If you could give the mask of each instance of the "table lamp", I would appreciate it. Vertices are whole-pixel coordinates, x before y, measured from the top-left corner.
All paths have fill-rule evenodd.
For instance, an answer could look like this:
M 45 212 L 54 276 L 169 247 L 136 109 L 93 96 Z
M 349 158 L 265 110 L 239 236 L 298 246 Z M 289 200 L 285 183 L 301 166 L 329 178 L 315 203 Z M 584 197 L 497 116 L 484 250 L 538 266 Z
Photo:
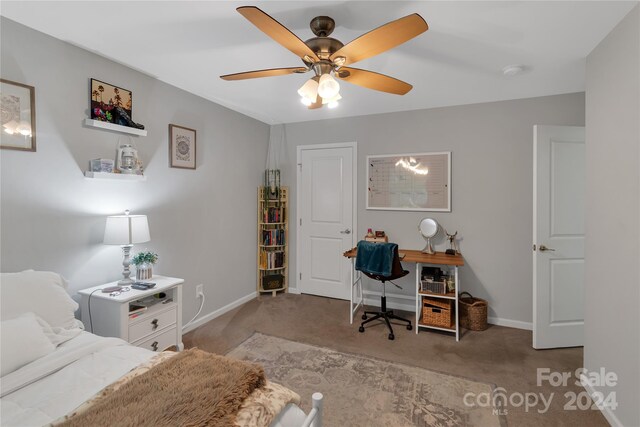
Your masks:
M 104 244 L 115 245 L 120 245 L 123 250 L 123 264 L 124 268 L 123 273 L 124 278 L 117 283 L 118 286 L 126 286 L 131 284 L 135 281 L 129 278 L 130 274 L 130 250 L 134 244 L 146 242 L 150 241 L 150 234 L 146 215 L 130 215 L 127 209 L 124 215 L 116 215 L 107 217 L 104 236 Z

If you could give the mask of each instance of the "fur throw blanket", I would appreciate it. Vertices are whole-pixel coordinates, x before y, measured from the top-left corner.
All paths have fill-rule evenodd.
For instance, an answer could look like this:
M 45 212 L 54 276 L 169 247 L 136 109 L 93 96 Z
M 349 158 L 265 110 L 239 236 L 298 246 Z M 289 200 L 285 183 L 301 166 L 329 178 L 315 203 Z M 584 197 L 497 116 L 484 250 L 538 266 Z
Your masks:
M 130 380 L 115 391 L 106 393 L 93 404 L 88 410 L 70 418 L 61 424 L 66 427 L 79 426 L 231 426 L 244 400 L 257 388 L 263 387 L 266 381 L 262 367 L 250 363 L 212 354 L 196 349 L 189 349 L 155 366 L 143 374 Z

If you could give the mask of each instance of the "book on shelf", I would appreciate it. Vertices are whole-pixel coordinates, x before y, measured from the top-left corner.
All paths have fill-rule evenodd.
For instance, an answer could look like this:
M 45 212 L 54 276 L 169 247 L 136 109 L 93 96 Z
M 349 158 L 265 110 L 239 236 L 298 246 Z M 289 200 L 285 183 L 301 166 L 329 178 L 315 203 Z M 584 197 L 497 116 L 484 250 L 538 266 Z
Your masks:
M 264 246 L 285 245 L 285 231 L 281 229 L 275 229 L 273 230 L 262 230 L 262 241 Z
M 149 308 L 145 305 L 130 304 L 129 307 L 129 318 L 132 319 L 137 317 L 143 313 Z
M 260 268 L 265 269 L 269 269 L 282 268 L 284 265 L 284 251 L 260 251 L 259 262 Z
M 263 223 L 279 223 L 283 222 L 284 214 L 284 207 L 271 207 L 263 209 Z

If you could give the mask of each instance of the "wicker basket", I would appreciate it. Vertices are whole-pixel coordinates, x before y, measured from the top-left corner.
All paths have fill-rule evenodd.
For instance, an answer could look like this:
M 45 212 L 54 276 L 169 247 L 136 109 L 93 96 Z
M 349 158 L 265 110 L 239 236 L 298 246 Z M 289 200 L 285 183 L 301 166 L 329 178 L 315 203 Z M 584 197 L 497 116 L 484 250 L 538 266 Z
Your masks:
M 460 315 L 459 319 L 461 327 L 474 331 L 481 331 L 486 330 L 488 326 L 487 319 L 487 312 L 488 306 L 487 301 L 479 298 L 476 298 L 467 292 L 462 292 L 459 296 L 459 307 Z
M 447 328 L 451 328 L 454 319 L 453 317 L 452 300 L 445 300 L 434 298 L 423 298 L 422 317 L 422 323 L 426 325 Z

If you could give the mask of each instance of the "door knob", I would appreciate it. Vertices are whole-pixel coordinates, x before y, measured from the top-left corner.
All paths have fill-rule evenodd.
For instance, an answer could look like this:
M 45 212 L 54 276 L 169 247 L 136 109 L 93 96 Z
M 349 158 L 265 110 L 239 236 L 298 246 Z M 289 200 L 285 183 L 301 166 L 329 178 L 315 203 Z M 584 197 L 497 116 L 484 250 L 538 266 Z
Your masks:
M 555 251 L 555 249 L 547 247 L 544 245 L 540 245 L 539 249 L 541 252 L 550 251 Z
M 350 234 L 351 232 L 352 231 L 348 228 L 342 231 L 339 232 L 342 234 Z

